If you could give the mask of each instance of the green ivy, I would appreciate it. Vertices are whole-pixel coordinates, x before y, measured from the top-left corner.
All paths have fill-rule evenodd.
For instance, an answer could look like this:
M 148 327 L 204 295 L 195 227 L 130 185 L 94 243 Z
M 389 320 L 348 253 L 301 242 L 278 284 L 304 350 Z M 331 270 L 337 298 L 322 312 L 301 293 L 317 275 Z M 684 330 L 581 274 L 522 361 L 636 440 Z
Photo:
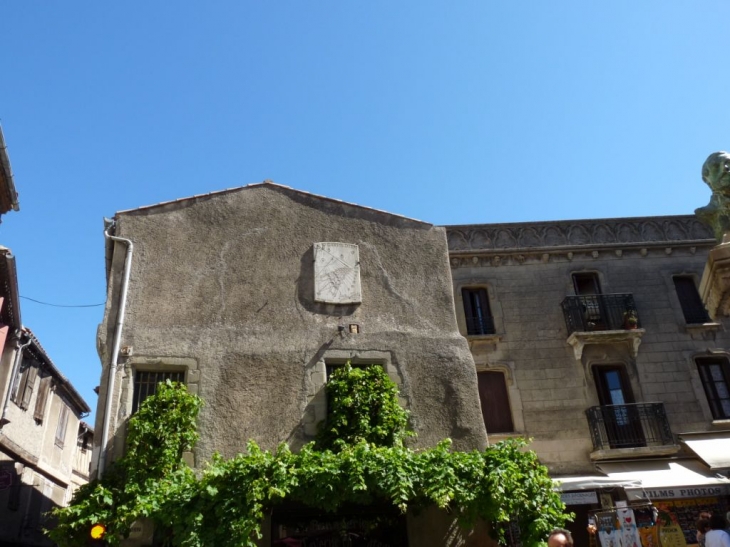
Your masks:
M 182 498 L 194 491 L 197 481 L 193 472 L 182 460 L 183 452 L 191 450 L 197 440 L 196 421 L 203 400 L 187 392 L 186 386 L 168 381 L 158 386 L 157 394 L 146 399 L 128 424 L 126 454 L 109 467 L 101 480 L 95 480 L 78 489 L 68 507 L 54 509 L 53 514 L 58 524 L 48 532 L 49 537 L 62 546 L 83 546 L 87 544 L 91 527 L 99 522 L 107 527 L 107 543 L 114 545 L 129 534 L 131 525 L 139 518 L 150 518 L 157 526 L 170 526 L 166 511 L 174 511 Z
M 397 385 L 387 376 L 382 367 L 375 365 L 362 368 L 352 368 L 349 361 L 344 366 L 336 368 L 327 384 L 327 390 L 329 413 L 327 420 L 322 422 L 317 441 L 317 448 L 338 451 L 349 445 L 362 441 L 381 446 L 400 446 L 404 438 L 411 435 L 407 430 L 409 413 L 399 405 Z
M 326 511 L 335 511 L 345 503 L 389 502 L 402 511 L 435 505 L 455 515 L 464 527 L 472 527 L 480 518 L 490 523 L 494 536 L 503 543 L 506 523 L 517 520 L 525 547 L 541 543 L 553 527 L 563 525 L 568 517 L 545 468 L 522 439 L 509 440 L 480 451 L 462 452 L 452 451 L 449 439 L 428 450 L 412 450 L 403 444 L 407 431 L 408 414 L 398 404 L 398 389 L 379 366 L 353 370 L 349 364 L 334 373 L 327 388 L 331 412 L 315 443 L 310 443 L 295 454 L 284 443 L 275 451 L 263 451 L 251 440 L 245 453 L 228 460 L 216 455 L 198 479 L 181 461 L 181 455 L 195 443 L 195 420 L 202 402 L 178 384 L 161 384 L 156 395 L 145 400 L 139 412 L 130 420 L 127 454 L 101 479 L 80 489 L 69 507 L 54 510 L 60 525 L 48 535 L 61 546 L 83 545 L 94 522 L 107 524 L 109 545 L 115 545 L 128 534 L 130 525 L 142 516 L 153 520 L 159 529 L 169 530 L 169 543 L 189 547 L 236 546 L 254 547 L 265 515 L 286 499 Z

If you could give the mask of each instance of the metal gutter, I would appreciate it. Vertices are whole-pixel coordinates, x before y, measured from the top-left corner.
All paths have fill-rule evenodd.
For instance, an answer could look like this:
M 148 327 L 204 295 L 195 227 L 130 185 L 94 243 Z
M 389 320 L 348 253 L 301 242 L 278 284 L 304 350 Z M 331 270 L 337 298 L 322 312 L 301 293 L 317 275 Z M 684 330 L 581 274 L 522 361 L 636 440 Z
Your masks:
M 119 305 L 108 375 L 105 403 L 105 408 L 102 425 L 102 432 L 97 470 L 97 477 L 102 476 L 105 468 L 107 448 L 111 415 L 112 401 L 114 393 L 117 366 L 125 315 L 133 252 L 133 244 L 131 240 L 111 235 L 111 231 L 115 228 L 116 224 L 112 223 L 107 226 L 104 234 L 108 241 L 124 243 L 127 248 L 125 258 L 122 284 L 120 290 Z

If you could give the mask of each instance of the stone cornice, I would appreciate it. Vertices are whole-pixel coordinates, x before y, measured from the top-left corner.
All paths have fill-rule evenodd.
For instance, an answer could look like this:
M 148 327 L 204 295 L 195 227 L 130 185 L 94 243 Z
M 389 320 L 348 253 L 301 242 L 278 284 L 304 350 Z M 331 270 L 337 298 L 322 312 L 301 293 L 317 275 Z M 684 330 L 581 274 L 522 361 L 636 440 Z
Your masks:
M 710 228 L 699 222 L 693 214 L 680 216 L 646 217 L 494 224 L 483 224 L 446 226 L 450 256 L 485 254 L 499 254 L 549 252 L 578 250 L 692 246 L 714 246 L 716 242 Z

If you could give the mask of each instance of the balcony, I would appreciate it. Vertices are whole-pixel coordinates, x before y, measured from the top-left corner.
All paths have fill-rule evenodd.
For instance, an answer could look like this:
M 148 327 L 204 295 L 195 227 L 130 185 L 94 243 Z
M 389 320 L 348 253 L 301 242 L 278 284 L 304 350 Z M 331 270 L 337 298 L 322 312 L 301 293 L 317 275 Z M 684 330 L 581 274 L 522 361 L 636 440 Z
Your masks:
M 591 454 L 592 460 L 619 458 L 630 456 L 675 454 L 679 449 L 674 440 L 665 411 L 663 403 L 637 403 L 639 404 L 608 405 L 592 407 L 586 410 L 587 419 L 589 424 L 594 450 Z
M 496 333 L 493 317 L 484 315 L 474 317 L 470 316 L 465 317 L 467 329 L 467 335 L 472 336 L 491 335 Z
M 632 294 L 596 294 L 590 295 L 567 296 L 561 304 L 565 321 L 569 336 L 567 341 L 574 349 L 576 359 L 580 359 L 585 345 L 619 342 L 627 342 L 633 358 L 637 355 L 641 337 L 646 332 L 641 326 L 639 315 Z
M 593 295 L 567 296 L 561 304 L 569 334 L 575 332 L 583 332 L 631 329 L 640 328 L 638 313 L 632 294 L 599 294 Z M 637 320 L 632 325 L 629 320 L 632 314 Z

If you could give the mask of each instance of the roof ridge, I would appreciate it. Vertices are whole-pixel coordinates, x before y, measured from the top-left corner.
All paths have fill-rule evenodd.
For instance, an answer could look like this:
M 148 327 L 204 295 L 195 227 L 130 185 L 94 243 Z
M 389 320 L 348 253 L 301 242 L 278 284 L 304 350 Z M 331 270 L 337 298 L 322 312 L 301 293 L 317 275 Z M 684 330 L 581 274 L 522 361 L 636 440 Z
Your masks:
M 118 211 L 116 214 L 122 214 L 152 209 L 169 205 L 223 194 L 252 188 L 269 186 L 307 196 L 362 209 L 403 219 L 431 226 L 434 224 L 428 222 L 383 210 L 354 203 L 293 188 L 289 186 L 277 183 L 269 179 L 260 182 L 252 183 L 242 186 L 224 189 L 203 194 L 199 194 L 135 208 Z

